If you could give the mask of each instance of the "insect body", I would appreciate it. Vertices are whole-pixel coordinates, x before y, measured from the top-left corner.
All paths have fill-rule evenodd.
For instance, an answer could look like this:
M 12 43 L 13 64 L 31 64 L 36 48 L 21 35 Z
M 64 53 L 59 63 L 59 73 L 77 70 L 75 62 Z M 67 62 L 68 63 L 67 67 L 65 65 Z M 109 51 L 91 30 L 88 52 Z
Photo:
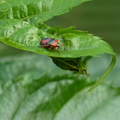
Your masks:
M 54 48 L 55 51 L 60 52 L 55 48 L 62 46 L 65 46 L 63 44 L 61 45 L 58 43 L 58 40 L 50 38 L 45 38 L 40 41 L 40 45 L 44 48 L 48 48 L 49 51 L 51 48 Z

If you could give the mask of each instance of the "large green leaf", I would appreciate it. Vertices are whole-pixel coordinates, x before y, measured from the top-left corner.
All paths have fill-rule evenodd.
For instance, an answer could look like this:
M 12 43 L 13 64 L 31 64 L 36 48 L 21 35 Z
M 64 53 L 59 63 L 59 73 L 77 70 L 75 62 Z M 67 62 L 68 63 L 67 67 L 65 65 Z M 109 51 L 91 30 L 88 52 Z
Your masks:
M 30 23 L 23 22 L 19 20 L 3 20 L 5 21 L 0 21 L 1 27 L 0 33 L 0 37 L 1 41 L 7 44 L 11 45 L 20 49 L 26 50 L 47 55 L 53 57 L 54 63 L 58 65 L 58 66 L 62 68 L 63 65 L 60 63 L 63 63 L 64 63 L 65 69 L 67 68 L 69 70 L 76 71 L 83 74 L 83 73 L 89 76 L 88 72 L 87 74 L 87 69 L 83 66 L 81 61 L 71 66 L 70 64 L 74 62 L 73 61 L 76 61 L 73 58 L 79 57 L 77 59 L 78 62 L 81 56 L 98 56 L 98 54 L 102 53 L 106 53 L 113 54 L 114 56 L 110 65 L 110 66 L 104 74 L 98 81 L 90 90 L 90 91 L 94 89 L 97 85 L 98 86 L 111 70 L 113 67 L 116 61 L 116 57 L 114 52 L 110 45 L 100 39 L 100 38 L 87 33 L 88 32 L 76 31 L 73 27 L 66 29 L 61 29 L 58 27 L 54 28 L 50 28 L 50 27 L 43 24 L 39 24 L 38 28 L 29 24 Z M 48 50 L 44 48 L 40 47 L 37 46 L 40 44 L 38 44 L 41 39 L 45 38 L 47 37 L 54 38 L 59 40 L 59 43 L 64 44 L 66 50 L 63 50 L 65 49 L 61 47 L 59 51 L 59 53 L 55 51 Z M 70 62 L 69 64 L 66 62 L 64 62 L 62 58 L 64 58 L 67 57 L 68 57 Z M 57 56 L 57 61 L 55 60 L 56 58 Z M 62 60 L 62 62 L 61 62 L 61 58 Z M 72 61 L 71 60 L 72 57 Z
M 21 56 L 20 53 L 19 55 L 12 58 L 13 57 L 5 57 L 4 59 L 0 59 L 0 78 L 1 82 L 5 83 L 10 82 L 15 78 L 17 80 L 21 79 L 22 75 L 23 76 L 27 78 L 26 74 L 27 75 L 29 76 L 29 80 L 32 79 L 36 79 L 44 75 L 45 74 L 47 74 L 51 76 L 52 77 L 56 76 L 56 74 L 59 75 L 61 75 L 65 73 L 65 71 L 60 69 L 57 69 L 55 68 L 57 68 L 52 62 L 52 61 L 49 57 L 41 55 L 36 55 L 38 54 L 34 55 L 30 54 L 26 55 L 26 54 L 24 55 L 23 53 L 22 57 L 18 57 Z M 54 68 L 55 69 L 57 70 L 54 71 Z M 67 74 L 67 71 L 66 72 Z
M 84 56 L 98 56 L 98 54 L 103 53 L 115 54 L 114 53 L 114 52 L 110 45 L 104 41 L 100 39 L 100 38 L 87 33 L 87 32 L 73 30 L 75 29 L 72 27 L 68 29 L 62 29 L 55 27 L 57 28 L 51 28 L 42 24 L 39 25 L 39 29 L 36 27 L 29 24 L 30 23 L 23 22 L 19 20 L 1 20 L 0 23 L 0 40 L 5 43 L 17 48 L 34 52 L 46 55 L 53 57 L 70 57 L 72 58 Z M 64 50 L 64 47 L 60 47 L 59 50 L 60 51 L 59 53 L 53 50 L 49 50 L 49 51 L 43 48 L 39 47 L 38 46 L 41 39 L 45 38 L 47 37 L 48 37 L 60 40 L 59 41 L 59 43 L 64 44 L 66 50 Z
M 116 59 L 115 53 L 114 52 L 110 45 L 104 41 L 100 38 L 87 33 L 88 32 L 74 30 L 74 26 L 66 29 L 62 29 L 59 27 L 52 28 L 44 24 L 42 24 L 44 21 L 49 19 L 53 17 L 53 16 L 60 15 L 67 12 L 72 8 L 88 0 L 70 0 L 72 1 L 66 0 L 67 1 L 59 0 L 48 0 L 50 1 L 44 0 L 34 0 L 15 1 L 9 0 L 7 1 L 1 1 L 0 6 L 1 19 L 0 22 L 0 40 L 5 43 L 14 47 L 25 50 L 46 55 L 47 55 L 53 58 L 54 63 L 60 67 L 65 66 L 64 69 L 70 70 L 72 71 L 76 71 L 81 74 L 87 74 L 85 75 L 90 76 L 87 72 L 87 70 L 85 66 L 82 62 L 80 57 L 85 56 L 99 56 L 99 54 L 104 53 L 108 53 L 113 55 L 112 64 L 111 62 L 110 66 L 104 74 L 98 81 L 91 89 L 92 90 L 104 79 L 114 66 Z M 38 47 L 39 43 L 43 38 L 50 38 L 57 39 L 59 44 L 64 44 L 65 47 L 60 46 L 58 49 L 59 53 L 54 50 L 49 50 L 42 47 Z M 66 60 L 61 58 L 70 58 L 70 60 L 66 59 L 69 61 L 69 65 L 66 61 Z M 74 58 L 78 58 L 75 61 Z M 72 62 L 72 66 L 70 65 Z M 78 61 L 80 62 L 75 62 Z
M 120 109 L 119 105 L 120 97 L 119 87 L 114 89 L 108 84 L 102 84 L 93 91 L 91 93 L 87 93 L 88 88 L 94 83 L 87 82 L 85 78 L 82 78 L 73 74 L 68 76 L 66 72 L 60 76 L 55 71 L 63 72 L 58 68 L 56 68 L 52 63 L 48 63 L 47 61 L 49 61 L 47 57 L 35 55 L 28 55 L 30 56 L 24 55 L 26 56 L 12 58 L 8 57 L 1 60 L 0 65 L 0 119 L 3 120 L 58 120 L 62 120 L 60 119 L 67 120 L 103 120 L 110 119 L 108 120 L 120 119 L 120 114 L 119 116 Z M 48 66 L 54 66 L 53 68 L 47 70 Z M 52 78 L 48 71 L 54 75 Z M 46 61 L 46 66 L 43 63 Z
M 0 0 L 0 19 L 21 19 L 25 21 L 34 22 L 35 24 L 41 22 L 43 22 L 55 16 L 63 14 L 70 11 L 72 8 L 86 1 L 90 1 L 88 0 L 18 0 L 5 0 L 7 1 Z

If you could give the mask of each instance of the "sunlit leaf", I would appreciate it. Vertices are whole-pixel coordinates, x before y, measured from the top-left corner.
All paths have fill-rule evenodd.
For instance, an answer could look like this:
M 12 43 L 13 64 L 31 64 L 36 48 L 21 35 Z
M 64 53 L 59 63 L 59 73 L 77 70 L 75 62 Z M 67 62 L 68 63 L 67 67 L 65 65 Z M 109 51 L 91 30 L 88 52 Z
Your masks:
M 88 0 L 64 0 L 66 1 L 60 0 L 62 1 L 58 0 L 18 0 L 20 1 L 12 0 L 5 0 L 7 1 L 0 0 L 0 19 L 22 19 L 23 21 L 27 21 L 35 23 L 35 24 L 39 22 L 43 22 L 53 17 L 54 16 L 60 15 L 68 12 L 74 7 L 86 1 L 90 1 Z
M 59 29 L 58 31 L 58 28 L 51 29 L 49 26 L 45 28 L 43 27 L 40 28 L 42 29 L 39 29 L 36 27 L 29 24 L 30 23 L 23 22 L 19 20 L 3 20 L 5 21 L 0 21 L 1 28 L 0 31 L 0 37 L 1 41 L 14 47 L 18 47 L 17 48 L 42 54 L 54 57 L 70 57 L 72 58 L 84 56 L 98 56 L 98 54 L 103 53 L 115 54 L 114 53 L 114 52 L 110 45 L 98 37 L 92 35 L 82 31 L 77 31 L 73 29 L 71 31 L 71 28 L 67 29 Z M 40 40 L 44 38 L 48 38 L 48 37 L 56 39 L 60 40 L 59 41 L 59 43 L 64 44 L 66 50 L 63 49 L 65 48 L 61 46 L 58 50 L 60 51 L 59 53 L 53 50 L 48 50 L 44 48 L 38 47 L 39 45 Z M 53 33 L 51 34 L 52 31 L 54 30 L 54 35 Z M 41 24 L 41 26 L 43 26 L 45 25 Z

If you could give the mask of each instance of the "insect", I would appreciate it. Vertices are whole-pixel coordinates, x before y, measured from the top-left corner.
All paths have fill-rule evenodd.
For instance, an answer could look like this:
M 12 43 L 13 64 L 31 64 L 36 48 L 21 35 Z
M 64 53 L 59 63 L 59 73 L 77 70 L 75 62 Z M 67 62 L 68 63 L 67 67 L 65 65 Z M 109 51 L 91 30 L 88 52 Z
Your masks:
M 61 46 L 65 46 L 63 44 L 59 44 L 58 40 L 50 38 L 45 38 L 40 41 L 40 45 L 44 48 L 48 48 L 49 51 L 51 48 L 54 48 L 55 51 L 59 52 L 56 48 L 60 47 Z

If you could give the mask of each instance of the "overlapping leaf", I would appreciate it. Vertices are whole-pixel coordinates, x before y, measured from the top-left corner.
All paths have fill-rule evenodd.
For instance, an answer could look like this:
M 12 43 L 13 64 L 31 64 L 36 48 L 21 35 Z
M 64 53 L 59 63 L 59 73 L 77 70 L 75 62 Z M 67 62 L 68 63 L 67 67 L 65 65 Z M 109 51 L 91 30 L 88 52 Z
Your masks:
M 86 1 L 90 1 L 88 0 L 18 0 L 20 1 L 12 0 L 0 0 L 0 19 L 22 19 L 23 21 L 27 21 L 35 24 L 41 22 L 43 22 L 55 16 L 63 14 L 70 11 L 72 8 Z
M 35 55 L 24 55 L 20 56 L 22 57 L 8 58 L 1 59 L 0 66 L 0 104 L 0 119 L 3 120 L 39 120 L 37 119 L 46 120 L 62 120 L 60 119 L 67 120 L 96 120 L 96 119 L 100 120 L 104 120 L 108 119 L 111 120 L 120 118 L 120 116 L 118 113 L 120 110 L 119 103 L 120 97 L 119 88 L 114 89 L 108 84 L 102 84 L 91 93 L 87 93 L 89 86 L 93 84 L 78 76 L 74 75 L 68 75 L 65 71 L 63 75 L 59 76 L 56 71 L 62 72 L 63 71 L 57 68 L 51 63 L 47 61 L 49 61 L 47 57 L 42 56 L 42 61 L 41 56 Z M 55 68 L 48 69 L 48 67 L 43 64 L 43 59 L 46 60 L 46 65 L 53 66 Z M 55 75 L 53 76 L 49 76 L 48 71 Z M 6 79 L 4 76 L 7 74 Z M 46 68 L 46 74 L 44 71 Z M 114 113 L 113 111 L 114 108 Z
M 0 119 L 7 120 L 39 120 L 37 119 L 46 120 L 79 120 L 88 119 L 94 120 L 98 119 L 98 114 L 100 113 L 99 119 L 101 120 L 107 119 L 112 120 L 116 118 L 120 118 L 119 114 L 120 109 L 115 109 L 116 108 L 115 104 L 119 105 L 120 96 L 118 90 L 120 89 L 112 89 L 110 85 L 103 84 L 94 91 L 86 95 L 89 86 L 93 84 L 82 78 L 78 75 L 73 75 L 75 74 L 68 75 L 65 71 L 58 69 L 54 66 L 48 63 L 44 57 L 36 57 L 28 56 L 16 59 L 16 58 L 9 61 L 9 58 L 3 59 L 0 63 Z M 5 43 L 11 46 L 21 49 L 50 56 L 51 57 L 60 59 L 65 58 L 71 59 L 78 58 L 80 59 L 81 56 L 97 56 L 102 53 L 108 53 L 114 55 L 113 63 L 105 74 L 100 81 L 106 76 L 106 73 L 110 72 L 115 63 L 115 54 L 110 45 L 103 41 L 98 37 L 94 36 L 83 31 L 77 31 L 72 27 L 66 29 L 62 29 L 59 27 L 52 28 L 42 23 L 43 22 L 53 17 L 53 16 L 60 15 L 69 11 L 75 6 L 79 5 L 79 4 L 89 0 L 23 0 L 17 1 L 15 0 L 0 0 L 0 40 Z M 62 46 L 57 50 L 61 51 L 58 53 L 53 50 L 47 51 L 49 50 L 39 47 L 38 47 L 40 40 L 47 37 L 58 39 L 60 44 L 65 44 L 65 51 Z M 110 110 L 112 101 L 112 110 Z M 113 115 L 113 108 L 115 113 Z M 45 62 L 40 62 L 40 60 Z M 66 66 L 70 69 L 72 68 Z M 101 107 L 98 105 L 101 104 Z
M 58 27 L 54 28 L 50 28 L 50 27 L 43 24 L 41 23 L 44 21 L 49 19 L 53 17 L 53 16 L 60 15 L 69 11 L 74 7 L 88 0 L 74 0 L 68 1 L 70 0 L 62 1 L 64 0 L 57 1 L 59 0 L 37 0 L 31 1 L 33 0 L 15 1 L 10 0 L 6 1 L 1 1 L 0 6 L 1 19 L 0 22 L 0 40 L 5 43 L 14 47 L 25 50 L 50 56 L 50 57 L 67 58 L 76 58 L 80 59 L 80 57 L 85 56 L 98 56 L 98 54 L 104 53 L 108 53 L 113 55 L 112 64 L 111 62 L 110 66 L 103 76 L 101 77 L 97 83 L 93 88 L 95 88 L 107 75 L 113 67 L 115 63 L 116 59 L 115 54 L 113 50 L 110 45 L 100 39 L 100 38 L 87 33 L 88 32 L 74 30 L 73 27 L 68 28 L 66 29 L 62 29 Z M 59 47 L 59 53 L 53 50 L 48 51 L 48 50 L 41 47 L 38 47 L 40 40 L 44 38 L 49 38 L 58 39 L 59 44 L 64 44 L 65 48 L 61 47 L 63 46 Z M 87 76 L 89 76 L 83 66 L 75 64 L 76 70 L 74 70 L 80 73 L 84 73 L 84 70 Z M 70 67 L 67 66 L 68 69 L 73 71 L 74 69 Z

